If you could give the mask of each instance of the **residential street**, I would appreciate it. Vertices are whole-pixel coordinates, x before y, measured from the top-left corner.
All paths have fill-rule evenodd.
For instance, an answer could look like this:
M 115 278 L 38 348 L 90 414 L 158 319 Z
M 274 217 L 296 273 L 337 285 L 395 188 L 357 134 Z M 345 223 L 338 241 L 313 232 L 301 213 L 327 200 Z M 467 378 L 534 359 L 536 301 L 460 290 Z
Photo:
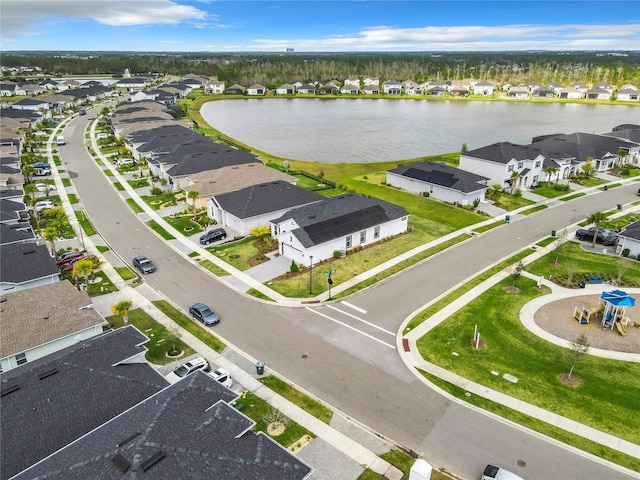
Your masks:
M 527 478 L 625 479 L 630 477 L 595 460 L 589 456 L 512 425 L 503 420 L 449 400 L 421 382 L 407 369 L 395 350 L 395 335 L 404 319 L 425 304 L 481 270 L 548 235 L 550 231 L 582 220 L 595 211 L 615 208 L 616 204 L 636 201 L 637 185 L 630 185 L 565 202 L 526 217 L 514 218 L 511 224 L 490 231 L 346 299 L 347 305 L 338 301 L 317 306 L 282 307 L 247 296 L 215 279 L 148 229 L 125 203 L 105 175 L 87 153 L 83 138 L 88 117 L 78 117 L 63 131 L 67 144 L 60 149 L 60 156 L 92 223 L 112 250 L 130 265 L 133 257 L 140 254 L 151 257 L 159 271 L 144 278 L 147 283 L 185 310 L 195 301 L 211 304 L 223 319 L 214 329 L 215 333 L 252 357 L 266 362 L 269 367 L 360 422 L 463 478 L 476 478 L 488 462 L 510 467 L 523 460 L 526 464 Z

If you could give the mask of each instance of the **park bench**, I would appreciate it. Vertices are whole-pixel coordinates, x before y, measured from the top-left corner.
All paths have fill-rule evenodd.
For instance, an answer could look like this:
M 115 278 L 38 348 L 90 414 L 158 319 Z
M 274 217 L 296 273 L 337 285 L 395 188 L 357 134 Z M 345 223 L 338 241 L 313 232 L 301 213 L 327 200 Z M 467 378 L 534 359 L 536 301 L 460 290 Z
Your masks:
M 603 279 L 604 278 L 600 275 L 589 275 L 588 278 L 589 283 L 602 283 Z

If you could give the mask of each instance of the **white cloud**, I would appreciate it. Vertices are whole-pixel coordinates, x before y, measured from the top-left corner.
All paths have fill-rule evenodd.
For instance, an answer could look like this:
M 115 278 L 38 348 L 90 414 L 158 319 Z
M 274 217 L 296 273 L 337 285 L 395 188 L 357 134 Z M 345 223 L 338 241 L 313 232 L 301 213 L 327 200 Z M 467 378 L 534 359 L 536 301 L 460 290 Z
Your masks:
M 637 50 L 640 24 L 617 25 L 510 25 L 489 27 L 485 26 L 464 26 L 409 28 L 396 28 L 385 26 L 368 27 L 350 36 L 339 36 L 322 39 L 254 39 L 246 50 L 278 51 L 288 47 L 293 47 L 298 51 L 385 51 L 438 50 L 446 51 L 457 50 L 587 50 L 591 49 L 598 50 Z
M 60 22 L 64 19 L 90 19 L 106 25 L 115 26 L 150 25 L 174 25 L 189 21 L 206 21 L 208 17 L 207 13 L 192 6 L 178 4 L 171 0 L 96 0 L 88 1 L 66 0 L 2 0 L 1 28 L 3 41 L 33 35 L 40 31 L 39 23 L 46 19 L 47 23 L 57 18 Z

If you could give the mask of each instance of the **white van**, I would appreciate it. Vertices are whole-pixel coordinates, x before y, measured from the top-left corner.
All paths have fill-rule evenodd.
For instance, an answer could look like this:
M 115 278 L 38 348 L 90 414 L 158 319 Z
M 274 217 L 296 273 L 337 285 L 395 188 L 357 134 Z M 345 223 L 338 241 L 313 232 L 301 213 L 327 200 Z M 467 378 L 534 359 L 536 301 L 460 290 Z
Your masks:
M 65 140 L 64 136 L 60 135 L 58 135 L 56 141 L 57 145 L 63 145 L 65 144 Z
M 490 464 L 485 467 L 481 480 L 525 480 L 519 476 L 515 474 L 500 467 L 495 466 Z

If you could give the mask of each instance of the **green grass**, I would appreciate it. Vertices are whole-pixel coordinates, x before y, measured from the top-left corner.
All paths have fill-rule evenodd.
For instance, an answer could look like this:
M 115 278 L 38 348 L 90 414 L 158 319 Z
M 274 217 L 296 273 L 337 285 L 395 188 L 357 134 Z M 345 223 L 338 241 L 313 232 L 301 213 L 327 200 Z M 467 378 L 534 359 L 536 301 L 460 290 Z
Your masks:
M 468 234 L 462 234 L 449 240 L 415 255 L 387 269 L 382 272 L 371 277 L 349 288 L 338 294 L 332 296 L 332 298 L 343 298 L 374 284 L 409 267 L 410 266 L 434 255 L 470 238 Z
M 116 189 L 116 190 L 120 191 L 124 191 L 125 189 L 125 187 L 119 182 L 114 182 L 113 184 Z
M 144 209 L 132 198 L 128 198 L 127 197 L 126 202 L 132 210 L 136 213 L 143 213 Z
M 68 198 L 70 203 L 73 204 L 77 204 L 79 201 L 79 199 L 77 195 L 75 194 L 68 194 Z
M 425 378 L 438 387 L 459 399 L 500 416 L 516 423 L 587 452 L 628 468 L 634 471 L 640 471 L 640 460 L 572 433 L 492 401 L 475 395 L 467 396 L 465 390 L 419 369 L 418 370 Z
M 102 245 L 96 245 L 96 249 L 101 253 L 104 253 L 110 250 L 109 247 Z
M 543 247 L 545 247 L 550 244 L 557 240 L 557 237 L 548 237 L 536 243 L 536 246 Z
M 549 207 L 546 205 L 538 205 L 536 206 L 531 208 L 524 211 L 520 212 L 521 215 L 529 215 L 545 209 Z
M 508 278 L 491 288 L 422 337 L 417 343 L 421 355 L 428 361 L 482 385 L 632 442 L 638 442 L 638 430 L 628 420 L 634 418 L 636 405 L 629 398 L 640 398 L 640 364 L 617 361 L 591 356 L 575 368 L 574 373 L 582 378 L 582 385 L 578 388 L 567 387 L 557 377 L 569 371 L 571 365 L 565 357 L 566 349 L 549 343 L 528 331 L 520 322 L 518 313 L 524 305 L 533 299 L 549 292 L 548 288 L 537 289 L 535 281 L 521 277 L 518 281 L 519 294 L 507 293 L 503 288 L 512 285 L 513 280 Z M 471 342 L 476 324 L 486 346 L 484 350 L 472 349 Z M 517 383 L 506 382 L 502 377 L 506 372 L 520 379 Z M 491 375 L 496 370 L 500 375 Z
M 189 317 L 185 315 L 166 301 L 162 300 L 152 301 L 155 306 L 183 328 L 198 338 L 218 353 L 220 353 L 226 348 L 225 344 L 206 329 Z
M 138 276 L 127 267 L 114 267 L 114 268 L 121 278 L 126 281 L 136 279 L 137 277 Z
M 166 354 L 174 346 L 184 352 L 183 358 L 196 353 L 195 351 L 162 325 L 156 321 L 145 311 L 141 309 L 134 309 L 129 312 L 128 319 L 128 323 L 136 327 L 151 340 L 144 344 L 148 351 L 145 356 L 148 361 L 157 365 L 165 365 L 173 362 L 176 358 L 169 358 Z M 123 327 L 124 323 L 122 316 L 118 315 L 113 315 L 105 318 L 113 328 Z
M 171 206 L 177 205 L 177 201 L 174 193 L 165 193 L 158 195 L 143 195 L 139 197 L 154 210 L 157 210 Z
M 519 197 L 498 191 L 497 195 L 492 193 L 491 197 L 495 202 L 495 206 L 502 208 L 508 211 L 516 210 L 526 206 L 536 203 L 523 197 Z
M 272 390 L 320 420 L 326 424 L 330 424 L 333 415 L 332 411 L 323 405 L 299 391 L 277 377 L 271 376 L 258 378 L 258 380 Z
M 87 236 L 91 236 L 97 233 L 83 211 L 76 211 L 74 212 L 79 223 L 84 232 Z
M 206 248 L 219 259 L 242 271 L 246 270 L 252 266 L 257 264 L 255 260 L 259 253 L 258 246 L 260 241 L 251 236 L 240 240 L 223 244 L 215 247 Z
M 579 192 L 578 193 L 564 197 L 559 200 L 564 201 L 569 201 L 574 199 L 579 198 L 585 195 L 585 193 Z
M 204 260 L 198 263 L 201 265 L 201 266 L 215 275 L 219 277 L 226 276 L 230 274 L 225 270 L 218 266 L 214 263 L 209 260 Z
M 505 224 L 504 220 L 501 220 L 475 228 L 472 230 L 478 233 L 483 233 L 487 231 Z
M 165 240 L 174 240 L 175 238 L 173 235 L 168 232 L 154 220 L 149 220 L 149 221 L 145 223 L 153 230 L 157 233 Z
M 253 288 L 250 288 L 246 293 L 246 294 L 254 297 L 260 299 L 271 302 L 275 302 L 272 298 Z
M 571 190 L 559 189 L 554 188 L 553 184 L 546 184 L 546 186 L 541 186 L 532 191 L 532 193 L 543 196 L 547 198 L 555 198 L 567 194 Z M 545 182 L 540 182 L 539 185 L 545 185 Z M 562 185 L 563 187 L 566 185 Z
M 199 252 L 193 251 L 188 254 L 189 259 L 190 258 L 194 258 L 199 256 L 201 254 L 197 253 Z
M 596 177 L 588 177 L 586 178 L 581 178 L 578 183 L 586 188 L 601 185 L 608 182 L 605 180 L 603 180 Z
M 608 220 L 606 223 L 606 228 L 611 229 L 618 231 L 627 226 L 639 220 L 640 220 L 640 215 L 636 213 L 631 213 L 623 216 Z
M 60 157 L 57 155 L 53 155 L 54 164 L 58 167 L 61 167 L 62 165 L 62 163 Z
M 193 216 L 189 215 L 182 215 L 174 217 L 165 217 L 164 220 L 169 224 L 182 233 L 183 235 L 188 236 L 200 233 L 203 231 L 201 225 L 196 222 L 192 221 Z
M 248 391 L 243 398 L 238 399 L 237 404 L 244 404 L 243 413 L 256 422 L 253 430 L 263 432 L 268 436 L 267 429 L 268 424 L 265 420 L 265 416 L 269 415 L 274 409 L 265 401 Z M 287 422 L 286 430 L 280 435 L 270 437 L 286 449 L 300 440 L 303 436 L 308 435 L 314 439 L 315 435 L 303 427 L 292 420 L 285 417 Z
M 61 178 L 62 183 L 64 187 L 70 187 L 72 186 L 71 182 L 69 178 Z
M 456 299 L 499 272 L 525 258 L 534 252 L 531 250 L 525 249 L 473 278 L 467 281 L 461 286 L 427 307 L 411 319 L 404 331 L 405 333 L 415 328 L 430 317 L 444 308 Z
M 411 455 L 401 450 L 395 449 L 379 456 L 387 461 L 404 473 L 400 480 L 408 480 L 410 471 L 416 459 Z M 387 478 L 374 472 L 372 470 L 366 469 L 358 478 L 358 480 L 383 480 Z M 430 480 L 451 480 L 455 478 L 441 471 L 436 470 L 432 470 Z
M 89 296 L 97 296 L 112 293 L 118 291 L 118 290 L 108 277 L 103 271 L 99 270 L 94 273 L 94 278 L 100 278 L 101 281 L 97 283 L 90 283 L 89 288 Z
M 128 182 L 131 187 L 135 189 L 141 188 L 150 186 L 149 185 L 149 183 L 148 179 L 145 178 L 141 179 L 129 180 Z

